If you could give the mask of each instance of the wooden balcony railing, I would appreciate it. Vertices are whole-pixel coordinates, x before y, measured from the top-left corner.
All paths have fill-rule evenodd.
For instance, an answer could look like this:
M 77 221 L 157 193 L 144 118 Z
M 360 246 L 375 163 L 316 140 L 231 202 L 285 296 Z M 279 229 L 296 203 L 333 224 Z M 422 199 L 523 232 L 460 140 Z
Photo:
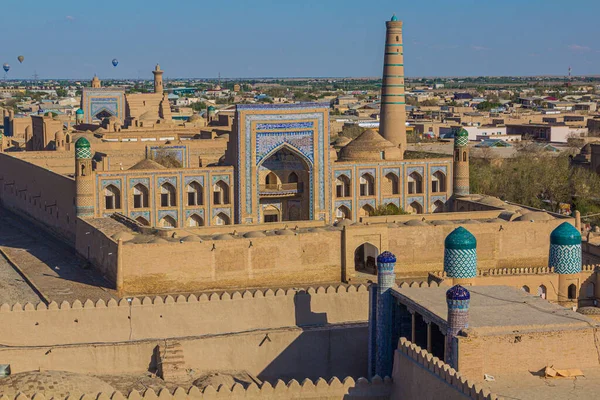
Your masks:
M 275 195 L 279 194 L 284 195 L 293 195 L 298 193 L 302 193 L 303 189 L 303 185 L 301 181 L 300 183 L 294 183 L 272 184 L 263 184 L 259 185 L 259 193 L 266 195 Z

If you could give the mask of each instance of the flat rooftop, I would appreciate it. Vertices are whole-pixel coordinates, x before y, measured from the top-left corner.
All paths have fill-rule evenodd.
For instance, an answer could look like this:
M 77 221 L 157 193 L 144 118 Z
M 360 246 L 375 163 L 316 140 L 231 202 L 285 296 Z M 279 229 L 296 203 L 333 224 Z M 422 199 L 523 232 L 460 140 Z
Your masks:
M 469 312 L 469 330 L 473 330 L 479 335 L 500 335 L 504 333 L 567 330 L 596 328 L 600 326 L 597 322 L 569 309 L 549 302 L 537 296 L 509 286 L 474 286 L 468 288 L 471 294 L 471 300 Z M 406 287 L 393 289 L 393 295 L 402 302 L 422 315 L 430 318 L 441 326 L 446 327 L 447 307 L 445 294 L 449 287 Z

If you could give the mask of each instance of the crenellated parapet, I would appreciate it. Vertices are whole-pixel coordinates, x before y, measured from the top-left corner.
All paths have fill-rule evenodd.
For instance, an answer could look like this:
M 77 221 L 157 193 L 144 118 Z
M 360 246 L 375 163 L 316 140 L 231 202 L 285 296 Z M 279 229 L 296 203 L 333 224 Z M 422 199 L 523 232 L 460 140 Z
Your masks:
M 321 378 L 313 382 L 309 379 L 305 379 L 301 383 L 293 379 L 287 383 L 279 379 L 274 385 L 267 382 L 260 384 L 252 383 L 246 387 L 238 383 L 230 387 L 221 384 L 218 388 L 211 386 L 200 389 L 194 386 L 188 389 L 179 387 L 172 391 L 165 388 L 157 392 L 152 389 L 148 389 L 141 393 L 134 390 L 127 395 L 120 392 L 85 394 L 77 396 L 68 396 L 68 400 L 90 400 L 94 399 L 111 400 L 197 400 L 218 398 L 223 399 L 259 399 L 276 400 L 325 398 L 330 399 L 344 399 L 385 400 L 389 399 L 392 383 L 389 377 L 383 379 L 377 376 L 370 381 L 364 378 L 360 378 L 356 381 L 350 376 L 341 381 L 336 376 L 327 381 Z M 42 393 L 35 393 L 30 397 L 21 393 L 13 397 L 1 396 L 1 400 L 44 400 L 49 399 L 62 400 L 67 398 L 60 396 L 46 396 Z
M 421 367 L 420 369 L 428 372 L 436 378 L 444 382 L 465 397 L 474 400 L 489 400 L 500 399 L 497 395 L 477 384 L 475 384 L 463 377 L 460 373 L 440 359 L 403 337 L 400 339 L 397 352 L 401 354 L 401 356 L 409 359 Z M 420 390 L 426 390 L 426 384 L 419 387 Z M 402 366 L 395 366 L 399 371 L 402 372 Z M 455 398 L 447 394 L 446 398 Z M 397 356 L 395 362 L 399 361 Z M 399 393 L 393 392 L 397 395 Z

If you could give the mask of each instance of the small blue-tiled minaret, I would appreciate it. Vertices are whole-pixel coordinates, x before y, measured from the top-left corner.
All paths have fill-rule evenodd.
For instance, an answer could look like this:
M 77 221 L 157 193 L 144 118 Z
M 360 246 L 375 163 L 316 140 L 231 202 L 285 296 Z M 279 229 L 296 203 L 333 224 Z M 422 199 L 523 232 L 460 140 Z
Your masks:
M 390 251 L 385 251 L 377 257 L 377 269 L 378 273 L 377 286 L 373 285 L 372 300 L 376 295 L 376 306 L 371 309 L 374 328 L 374 342 L 371 351 L 376 354 L 370 354 L 374 363 L 375 374 L 382 377 L 391 376 L 393 360 L 392 323 L 392 314 L 393 300 L 390 290 L 395 284 L 395 271 L 396 257 Z
M 573 274 L 581 272 L 582 268 L 582 260 L 581 237 L 579 230 L 569 223 L 565 221 L 551 232 L 550 239 L 549 267 L 554 267 L 557 274 Z
M 458 227 L 447 236 L 445 240 L 444 261 L 444 271 L 448 278 L 457 279 L 462 283 L 470 283 L 467 281 L 477 276 L 477 254 L 476 249 L 477 243 L 476 239 L 469 231 L 462 227 Z
M 446 297 L 448 309 L 447 320 L 446 345 L 445 362 L 455 369 L 458 369 L 458 349 L 456 337 L 460 331 L 468 326 L 470 298 L 470 294 L 467 289 L 459 285 L 455 285 L 446 292 Z

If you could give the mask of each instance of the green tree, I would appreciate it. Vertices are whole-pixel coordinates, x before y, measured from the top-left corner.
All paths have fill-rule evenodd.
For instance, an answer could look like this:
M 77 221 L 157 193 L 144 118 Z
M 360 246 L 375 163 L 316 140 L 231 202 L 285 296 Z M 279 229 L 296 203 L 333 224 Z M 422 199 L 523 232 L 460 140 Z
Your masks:
M 54 91 L 56 91 L 57 97 L 67 97 L 68 93 L 68 91 L 66 89 L 62 88 L 58 88 Z
M 205 102 L 200 101 L 198 102 L 192 103 L 190 107 L 191 107 L 193 111 L 199 112 L 207 108 L 207 106 Z
M 390 203 L 391 204 L 383 205 L 383 204 L 376 207 L 374 211 L 371 214 L 371 216 L 376 216 L 397 215 L 405 215 L 409 214 L 409 213 L 405 211 L 400 207 L 399 207 L 394 204 Z

